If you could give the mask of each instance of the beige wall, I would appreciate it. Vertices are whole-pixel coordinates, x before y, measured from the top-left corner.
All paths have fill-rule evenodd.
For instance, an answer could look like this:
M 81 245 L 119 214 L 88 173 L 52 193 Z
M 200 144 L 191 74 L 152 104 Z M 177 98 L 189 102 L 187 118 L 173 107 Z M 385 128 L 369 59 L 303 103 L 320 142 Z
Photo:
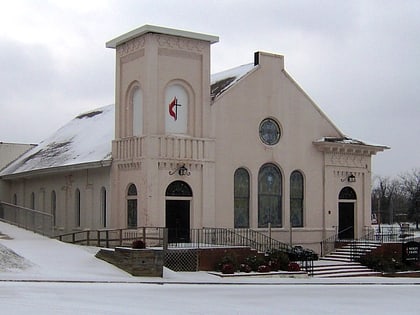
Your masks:
M 101 190 L 103 186 L 107 193 L 108 216 L 107 220 L 109 223 L 110 213 L 110 198 L 109 167 L 99 168 L 73 172 L 66 172 L 34 177 L 28 177 L 24 179 L 8 180 L 10 187 L 10 194 L 7 201 L 12 203 L 16 193 L 17 201 L 17 205 L 29 208 L 31 208 L 31 194 L 34 193 L 35 199 L 35 209 L 41 211 L 52 213 L 52 190 L 56 193 L 56 227 L 57 232 L 62 232 L 71 231 L 75 229 L 83 229 L 90 228 L 94 229 L 103 228 L 103 220 L 101 208 Z M 76 214 L 75 211 L 75 193 L 76 189 L 80 189 L 81 209 L 80 226 L 76 226 L 75 221 Z
M 113 163 L 111 175 L 112 189 L 112 207 L 119 210 L 113 212 L 112 222 L 115 227 L 127 226 L 126 202 L 128 186 L 132 183 L 136 185 L 138 193 L 138 226 L 165 226 L 166 189 L 174 180 L 183 180 L 191 187 L 193 194 L 190 203 L 190 227 L 201 227 L 206 224 L 214 225 L 214 141 L 210 136 L 210 41 L 160 34 L 146 33 L 116 47 L 116 138 L 113 144 Z M 165 126 L 165 116 L 169 114 L 165 98 L 165 90 L 172 83 L 180 84 L 188 94 L 187 134 L 181 135 L 166 134 Z M 131 112 L 130 91 L 134 85 L 142 89 L 144 119 L 142 136 L 133 137 Z M 181 177 L 177 173 L 169 174 L 184 163 L 189 170 L 191 175 Z
M 35 146 L 31 144 L 4 143 L 0 141 L 0 171 L 5 167 L 11 162 L 31 148 Z M 0 180 L 0 200 L 7 200 L 9 193 L 10 195 L 9 186 L 4 181 Z
M 6 143 L 0 142 L 0 170 L 2 169 L 18 157 L 36 145 L 30 144 Z
M 299 243 L 321 238 L 323 227 L 323 155 L 311 142 L 324 136 L 341 136 L 337 130 L 284 71 L 284 62 L 282 56 L 260 53 L 259 64 L 254 71 L 241 81 L 212 105 L 214 117 L 214 129 L 216 133 L 216 192 L 217 226 L 233 227 L 233 178 L 235 170 L 240 167 L 244 167 L 249 171 L 251 179 L 250 222 L 252 228 L 258 228 L 258 174 L 260 167 L 266 163 L 273 163 L 280 168 L 283 179 L 283 220 L 283 227 L 273 230 L 275 236 L 286 242 L 290 241 L 289 222 L 289 179 L 292 172 L 297 169 L 303 173 L 305 181 L 304 228 L 296 228 L 293 237 Z M 275 118 L 280 124 L 282 133 L 279 143 L 273 146 L 264 145 L 259 137 L 259 125 L 264 118 Z

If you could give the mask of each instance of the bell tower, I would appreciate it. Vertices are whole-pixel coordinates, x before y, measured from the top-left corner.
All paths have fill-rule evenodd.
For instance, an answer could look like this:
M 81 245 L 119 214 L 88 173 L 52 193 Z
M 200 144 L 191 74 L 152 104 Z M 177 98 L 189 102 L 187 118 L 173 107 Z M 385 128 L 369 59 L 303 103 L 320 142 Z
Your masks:
M 202 225 L 203 216 L 203 189 L 215 190 L 203 183 L 204 176 L 211 177 L 214 160 L 214 140 L 211 133 L 210 100 L 210 45 L 219 41 L 218 37 L 209 35 L 149 25 L 144 26 L 122 35 L 106 43 L 106 47 L 116 49 L 115 112 L 115 137 L 112 148 L 113 162 L 111 177 L 113 217 L 117 227 L 124 227 L 128 219 L 126 208 L 127 188 L 134 183 L 138 191 L 137 204 L 137 216 L 132 215 L 137 221 L 137 226 L 163 226 L 165 221 L 165 191 L 169 184 L 175 180 L 184 180 L 192 189 L 194 199 L 192 203 L 191 227 Z M 188 170 L 184 175 L 174 170 L 182 166 Z M 207 182 L 212 183 L 212 178 Z

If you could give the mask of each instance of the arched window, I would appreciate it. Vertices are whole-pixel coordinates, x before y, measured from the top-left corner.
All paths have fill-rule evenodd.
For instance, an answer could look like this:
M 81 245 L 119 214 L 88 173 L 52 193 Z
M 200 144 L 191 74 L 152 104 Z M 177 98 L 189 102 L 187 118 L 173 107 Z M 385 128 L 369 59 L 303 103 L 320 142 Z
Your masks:
M 30 196 L 30 207 L 31 209 L 35 209 L 35 194 L 33 191 Z
M 350 187 L 345 187 L 340 191 L 339 195 L 339 199 L 345 199 L 352 200 L 356 200 L 357 198 L 355 191 Z
M 53 190 L 51 193 L 51 213 L 53 217 L 53 226 L 56 226 L 56 192 Z
M 303 175 L 298 171 L 293 171 L 290 177 L 290 209 L 291 215 L 290 219 L 292 227 L 303 227 L 303 211 L 304 189 L 304 182 Z
M 186 182 L 182 181 L 174 181 L 167 187 L 165 195 L 168 196 L 177 196 L 188 197 L 192 197 L 192 192 L 191 188 Z
M 250 191 L 249 174 L 247 170 L 243 168 L 238 168 L 234 174 L 234 228 L 249 228 L 249 203 Z
M 272 227 L 282 227 L 282 178 L 279 168 L 273 164 L 264 164 L 259 171 L 258 184 L 258 227 L 267 227 L 270 222 Z
M 139 87 L 135 87 L 132 93 L 131 104 L 132 102 L 133 113 L 132 117 L 133 121 L 133 135 L 136 136 L 141 136 L 143 133 L 143 95 L 142 91 Z
M 79 189 L 77 188 L 75 192 L 75 225 L 76 227 L 80 227 L 81 225 L 81 194 Z
M 101 189 L 100 198 L 101 215 L 101 219 L 102 227 L 104 227 L 104 229 L 107 225 L 107 201 L 106 190 L 103 186 Z
M 173 134 L 187 134 L 188 130 L 188 119 L 189 101 L 188 94 L 184 87 L 179 84 L 173 84 L 168 86 L 165 92 L 165 110 L 164 108 L 165 116 L 165 125 L 166 133 Z
M 130 184 L 128 188 L 127 195 L 127 227 L 130 228 L 136 228 L 137 226 L 137 189 L 135 185 L 134 184 Z

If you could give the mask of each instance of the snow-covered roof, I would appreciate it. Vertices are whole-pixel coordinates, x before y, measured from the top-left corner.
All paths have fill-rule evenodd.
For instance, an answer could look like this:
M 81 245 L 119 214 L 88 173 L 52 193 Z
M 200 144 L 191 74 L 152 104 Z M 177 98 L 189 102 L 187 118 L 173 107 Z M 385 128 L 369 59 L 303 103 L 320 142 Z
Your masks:
M 314 144 L 321 148 L 330 150 L 332 148 L 339 149 L 343 151 L 355 152 L 364 152 L 362 153 L 373 154 L 387 149 L 391 149 L 388 146 L 375 144 L 370 144 L 366 142 L 356 139 L 345 136 L 342 137 L 324 137 L 315 141 L 314 140 Z M 355 148 L 359 148 L 356 151 Z
M 346 144 L 365 145 L 374 146 L 387 147 L 387 146 L 376 144 L 370 144 L 364 141 L 363 141 L 345 136 L 343 137 L 324 137 L 316 141 L 317 142 L 322 142 L 337 143 Z
M 114 105 L 110 105 L 88 112 L 84 113 L 76 117 L 38 145 L 24 154 L 0 172 L 0 176 L 11 175 L 52 168 L 67 166 L 79 165 L 88 163 L 110 161 L 112 157 L 111 154 L 111 147 L 114 136 Z
M 86 165 L 86 167 L 91 167 L 92 163 L 109 162 L 112 160 L 112 141 L 114 138 L 114 119 L 115 105 L 110 105 L 82 114 L 76 117 L 38 145 L 21 156 L 1 171 L 0 176 L 4 177 L 24 174 L 36 171 L 47 171 L 52 168 L 76 166 Z M 247 74 L 255 67 L 254 64 L 247 64 L 212 75 L 211 80 L 212 95 L 213 99 L 220 95 L 232 86 Z
M 219 96 L 228 89 L 235 84 L 256 67 L 253 63 L 243 65 L 211 75 L 211 95 L 212 101 Z

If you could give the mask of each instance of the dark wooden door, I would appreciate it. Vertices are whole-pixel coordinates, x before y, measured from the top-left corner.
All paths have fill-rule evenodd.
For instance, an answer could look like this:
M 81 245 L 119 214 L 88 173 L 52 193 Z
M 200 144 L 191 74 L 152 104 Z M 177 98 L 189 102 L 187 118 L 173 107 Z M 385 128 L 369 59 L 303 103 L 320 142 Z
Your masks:
M 168 230 L 168 243 L 188 243 L 190 240 L 189 233 L 190 235 L 190 200 L 166 200 L 166 226 Z
M 340 202 L 339 205 L 339 225 L 338 230 L 339 234 L 338 235 L 340 240 L 349 239 L 354 239 L 354 203 L 350 202 Z

